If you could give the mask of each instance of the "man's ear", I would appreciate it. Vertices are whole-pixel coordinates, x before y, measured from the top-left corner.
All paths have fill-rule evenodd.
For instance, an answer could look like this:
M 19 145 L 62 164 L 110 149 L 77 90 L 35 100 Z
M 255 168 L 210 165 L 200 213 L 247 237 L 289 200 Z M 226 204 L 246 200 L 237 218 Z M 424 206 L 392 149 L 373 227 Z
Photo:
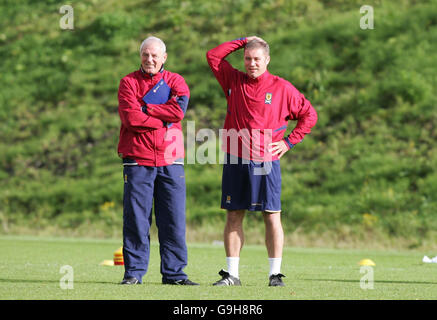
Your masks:
M 266 59 L 266 65 L 268 65 L 270 61 L 270 56 L 267 56 Z
M 164 59 L 163 64 L 166 62 L 167 58 L 167 53 L 164 53 L 163 58 Z

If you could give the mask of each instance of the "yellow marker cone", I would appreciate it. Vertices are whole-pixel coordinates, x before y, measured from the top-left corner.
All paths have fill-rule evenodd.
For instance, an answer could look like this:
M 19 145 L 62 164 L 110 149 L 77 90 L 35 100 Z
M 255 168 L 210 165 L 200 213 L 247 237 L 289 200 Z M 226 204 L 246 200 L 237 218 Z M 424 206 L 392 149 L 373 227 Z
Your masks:
M 114 261 L 112 260 L 104 260 L 104 261 L 100 263 L 100 265 L 107 266 L 114 266 Z
M 114 265 L 124 265 L 123 252 L 123 247 L 120 247 L 119 249 L 114 252 L 114 261 L 113 259 Z
M 359 263 L 360 266 L 375 266 L 376 264 L 370 259 L 362 259 Z

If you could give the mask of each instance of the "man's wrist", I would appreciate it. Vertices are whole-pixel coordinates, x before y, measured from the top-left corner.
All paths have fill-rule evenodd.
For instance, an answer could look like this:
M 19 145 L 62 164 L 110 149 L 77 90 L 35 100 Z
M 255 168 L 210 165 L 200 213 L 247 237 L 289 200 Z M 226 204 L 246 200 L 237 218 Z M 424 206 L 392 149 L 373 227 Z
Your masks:
M 247 37 L 242 37 L 238 38 L 231 41 L 241 41 L 243 42 L 239 44 L 239 48 L 236 50 L 243 48 L 244 48 L 248 41 L 247 42 Z
M 288 147 L 288 149 L 290 149 L 294 147 L 294 144 L 291 143 L 288 136 L 286 137 L 283 138 L 283 139 Z

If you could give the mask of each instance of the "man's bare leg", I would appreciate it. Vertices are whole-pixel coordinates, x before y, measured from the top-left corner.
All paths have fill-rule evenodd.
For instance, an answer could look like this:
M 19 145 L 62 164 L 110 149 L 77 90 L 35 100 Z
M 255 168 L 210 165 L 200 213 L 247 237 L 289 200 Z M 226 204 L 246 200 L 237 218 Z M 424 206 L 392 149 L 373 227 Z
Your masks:
M 244 242 L 243 220 L 245 215 L 245 210 L 239 210 L 235 211 L 227 211 L 227 217 L 226 224 L 224 230 L 224 243 L 228 268 L 228 272 L 234 277 L 239 278 L 239 274 L 238 270 L 239 266 L 239 259 L 241 250 L 243 246 Z
M 227 257 L 239 257 L 242 248 L 244 243 L 243 221 L 245 214 L 245 210 L 239 210 L 235 211 L 228 211 L 226 223 L 224 231 L 224 244 Z
M 272 213 L 268 212 L 264 212 L 263 214 L 265 225 L 265 241 L 269 259 L 270 269 L 269 275 L 275 274 L 279 274 L 281 266 L 284 241 L 284 234 L 281 221 L 281 216 L 280 212 L 276 212 Z

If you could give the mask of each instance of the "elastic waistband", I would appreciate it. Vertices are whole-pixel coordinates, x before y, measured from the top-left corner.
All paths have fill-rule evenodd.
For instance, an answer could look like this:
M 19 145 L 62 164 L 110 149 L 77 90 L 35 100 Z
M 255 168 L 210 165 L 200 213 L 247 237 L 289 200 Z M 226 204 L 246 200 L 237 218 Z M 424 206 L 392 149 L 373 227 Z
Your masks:
M 139 164 L 136 162 L 137 161 L 129 158 L 123 158 L 123 166 L 135 166 Z
M 224 164 L 252 164 L 257 165 L 270 164 L 274 164 L 278 163 L 279 165 L 279 159 L 275 160 L 265 161 L 254 160 L 243 158 L 233 155 L 229 153 L 225 153 L 224 158 Z

